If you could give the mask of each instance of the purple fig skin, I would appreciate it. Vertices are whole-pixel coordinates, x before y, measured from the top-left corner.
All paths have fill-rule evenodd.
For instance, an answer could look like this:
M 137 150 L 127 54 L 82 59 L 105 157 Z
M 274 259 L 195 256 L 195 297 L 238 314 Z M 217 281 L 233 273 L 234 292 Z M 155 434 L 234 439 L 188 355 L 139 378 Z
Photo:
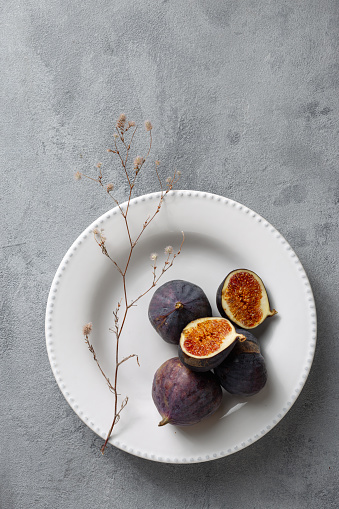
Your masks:
M 226 276 L 221 283 L 218 288 L 216 294 L 216 302 L 217 308 L 220 314 L 223 318 L 228 318 L 223 308 L 222 303 L 222 290 L 227 276 Z
M 212 358 L 206 359 L 199 359 L 188 356 L 181 348 L 179 344 L 178 351 L 178 355 L 181 362 L 187 367 L 193 371 L 198 372 L 206 372 L 220 365 L 223 360 L 228 356 L 238 341 L 235 338 L 235 341 L 221 352 Z
M 244 329 L 241 328 L 236 325 L 235 324 L 235 329 L 237 333 L 246 336 L 246 341 L 251 341 L 256 344 L 259 345 L 259 341 L 258 340 L 254 335 L 253 333 L 248 330 Z
M 165 341 L 172 344 L 179 344 L 181 332 L 185 327 L 189 323 L 195 319 L 212 316 L 212 309 L 207 297 L 200 287 L 192 283 L 181 280 L 173 280 L 164 284 L 157 289 L 153 295 L 149 305 L 148 316 L 151 324 L 161 337 Z
M 267 381 L 267 372 L 264 357 L 259 353 L 259 345 L 250 340 L 246 340 L 243 344 L 238 344 L 231 353 L 214 371 L 222 387 L 231 394 L 248 397 L 256 394 L 262 390 Z
M 152 397 L 156 407 L 162 417 L 159 426 L 169 423 L 178 426 L 187 426 L 195 424 L 211 415 L 219 408 L 222 398 L 222 390 L 213 372 L 197 373 L 192 371 L 185 367 L 180 361 L 178 357 L 175 357 L 162 364 L 156 372 L 154 377 L 152 389 Z

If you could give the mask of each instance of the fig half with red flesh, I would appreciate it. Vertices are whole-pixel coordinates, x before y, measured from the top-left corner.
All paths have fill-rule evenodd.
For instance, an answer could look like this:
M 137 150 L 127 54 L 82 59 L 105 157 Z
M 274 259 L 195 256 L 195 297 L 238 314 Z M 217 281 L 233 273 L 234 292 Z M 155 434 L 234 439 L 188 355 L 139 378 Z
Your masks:
M 181 334 L 178 351 L 179 358 L 185 366 L 194 371 L 201 372 L 205 372 L 218 366 L 227 356 L 235 345 L 237 341 L 245 341 L 246 337 L 236 331 L 232 323 L 228 319 L 217 317 L 205 317 L 193 321 L 184 328 Z
M 218 288 L 216 301 L 219 312 L 224 317 L 226 317 L 234 323 L 244 329 L 251 329 L 256 327 L 264 321 L 267 316 L 274 316 L 277 312 L 275 309 L 271 310 L 265 286 L 259 276 L 254 272 L 247 269 L 238 269 L 229 273 Z

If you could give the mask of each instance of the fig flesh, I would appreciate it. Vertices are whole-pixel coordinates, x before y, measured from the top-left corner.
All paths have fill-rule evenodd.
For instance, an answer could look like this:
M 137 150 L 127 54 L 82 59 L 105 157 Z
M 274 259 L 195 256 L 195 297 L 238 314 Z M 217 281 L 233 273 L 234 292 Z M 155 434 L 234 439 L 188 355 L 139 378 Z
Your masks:
M 183 330 L 181 334 L 179 346 L 179 357 L 182 363 L 190 369 L 194 371 L 205 372 L 219 365 L 227 356 L 235 345 L 237 341 L 245 341 L 246 337 L 244 335 L 237 333 L 232 323 L 228 319 L 217 317 L 205 317 L 190 322 Z
M 267 372 L 264 358 L 261 354 L 258 342 L 254 336 L 247 331 L 243 331 L 247 338 L 244 342 L 236 344 L 234 348 L 230 354 L 220 365 L 216 367 L 214 371 L 222 387 L 228 392 L 235 395 L 246 396 L 251 396 L 257 394 L 265 385 L 267 381 Z
M 195 373 L 184 366 L 177 357 L 168 360 L 159 367 L 154 376 L 152 390 L 152 395 L 154 403 L 162 418 L 158 426 L 162 426 L 168 423 L 177 426 L 187 426 L 195 424 L 211 415 L 219 408 L 222 398 L 222 390 L 215 376 L 212 372 L 204 373 Z
M 276 310 L 271 310 L 265 286 L 259 276 L 252 271 L 245 269 L 237 269 L 228 274 L 218 288 L 216 301 L 219 312 L 224 317 L 226 317 L 234 323 L 244 329 L 251 329 L 256 327 L 264 321 L 267 316 L 272 316 L 276 314 Z
M 173 280 L 165 283 L 156 290 L 151 299 L 148 310 L 148 316 L 152 325 L 162 338 L 168 343 L 177 344 L 179 343 L 181 333 L 185 326 L 192 321 L 200 317 L 211 316 L 212 312 L 211 306 L 205 293 L 200 287 L 192 283 L 182 280 Z

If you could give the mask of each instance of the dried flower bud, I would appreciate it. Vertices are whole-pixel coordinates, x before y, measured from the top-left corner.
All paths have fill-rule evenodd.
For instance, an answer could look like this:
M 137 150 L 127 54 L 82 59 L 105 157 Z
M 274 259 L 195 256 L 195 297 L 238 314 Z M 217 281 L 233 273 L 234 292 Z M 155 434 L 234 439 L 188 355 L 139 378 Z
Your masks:
M 119 117 L 117 123 L 117 128 L 121 130 L 123 130 L 125 126 L 126 119 L 126 115 L 122 113 Z
M 105 235 L 104 234 L 104 230 L 102 227 L 99 232 L 98 230 L 98 234 L 100 238 L 100 242 L 102 243 L 106 243 L 105 242 L 107 239 Z
M 93 234 L 95 235 L 99 235 L 99 230 L 96 228 L 93 229 Z
M 92 330 L 92 323 L 90 322 L 83 326 L 83 335 L 85 336 L 89 336 Z
M 75 178 L 77 181 L 81 179 L 82 175 L 79 171 L 77 171 L 74 176 L 75 176 Z
M 117 139 L 118 138 L 118 134 L 116 133 L 114 133 L 113 136 L 114 139 Z
M 150 255 L 150 259 L 153 261 L 156 261 L 158 256 L 158 255 L 157 253 L 153 253 Z
M 111 183 L 109 183 L 106 188 L 108 193 L 112 191 L 114 187 L 115 186 Z
M 135 126 L 135 122 L 133 121 L 129 121 L 128 126 L 129 127 L 134 127 Z
M 145 120 L 145 125 L 146 131 L 151 131 L 153 126 L 152 125 L 150 121 L 148 119 L 146 122 Z
M 181 175 L 181 171 L 180 170 L 176 172 L 177 176 L 180 177 Z
M 160 161 L 158 160 L 156 160 L 155 163 L 156 166 L 159 166 L 160 165 Z
M 97 165 L 97 169 L 98 167 L 100 169 L 102 165 L 102 163 L 98 163 Z
M 172 177 L 167 177 L 166 180 L 166 182 L 170 184 L 172 181 Z
M 171 246 L 166 246 L 164 250 L 165 254 L 172 254 L 173 252 L 173 247 Z
M 136 169 L 140 167 L 143 163 L 144 161 L 143 157 L 139 156 L 137 156 L 134 160 L 134 168 Z

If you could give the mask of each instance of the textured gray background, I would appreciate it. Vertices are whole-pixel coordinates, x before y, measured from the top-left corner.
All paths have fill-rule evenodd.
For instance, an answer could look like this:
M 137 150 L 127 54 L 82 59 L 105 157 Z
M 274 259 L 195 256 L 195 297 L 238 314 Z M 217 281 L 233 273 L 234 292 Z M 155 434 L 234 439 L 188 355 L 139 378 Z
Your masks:
M 130 1 L 2 0 L 0 4 L 0 66 L 1 256 L 0 433 L 1 509 L 42 508 L 224 508 L 338 508 L 338 387 L 339 378 L 338 307 L 338 223 L 339 185 L 338 166 L 339 4 L 337 0 L 287 0 L 273 1 L 205 0 Z M 94 172 L 97 161 L 109 162 L 106 150 L 110 145 L 115 119 L 123 111 L 139 123 L 149 117 L 155 126 L 153 155 L 162 161 L 163 168 L 182 170 L 181 188 L 213 192 L 233 198 L 260 213 L 284 235 L 296 251 L 309 276 L 317 304 L 319 332 L 315 361 L 304 389 L 288 415 L 260 441 L 230 457 L 204 464 L 181 466 L 151 463 L 110 447 L 103 458 L 98 451 L 102 441 L 85 426 L 66 403 L 53 378 L 45 348 L 44 313 L 51 280 L 66 250 L 85 227 L 112 205 L 91 187 L 74 181 L 75 170 Z M 159 189 L 155 180 L 146 176 L 140 183 L 139 194 Z M 127 190 L 117 172 L 115 179 L 118 198 L 124 201 Z

